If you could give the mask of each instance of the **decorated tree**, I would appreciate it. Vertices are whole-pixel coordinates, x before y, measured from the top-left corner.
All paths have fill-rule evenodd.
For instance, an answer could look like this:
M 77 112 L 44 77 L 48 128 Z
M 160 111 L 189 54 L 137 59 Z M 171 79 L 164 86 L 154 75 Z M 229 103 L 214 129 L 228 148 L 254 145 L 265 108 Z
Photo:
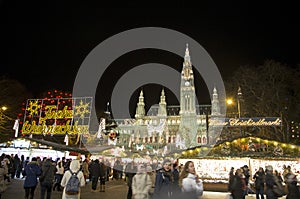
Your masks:
M 19 118 L 21 123 L 21 120 L 22 114 L 20 114 L 20 110 L 22 106 L 22 101 L 23 103 L 26 99 L 31 97 L 31 95 L 27 90 L 24 85 L 22 85 L 19 81 L 2 77 L 0 80 L 0 93 L 1 97 L 0 102 L 0 109 L 1 107 L 0 114 L 0 142 L 3 142 L 12 139 L 15 135 L 13 128 L 15 120 Z

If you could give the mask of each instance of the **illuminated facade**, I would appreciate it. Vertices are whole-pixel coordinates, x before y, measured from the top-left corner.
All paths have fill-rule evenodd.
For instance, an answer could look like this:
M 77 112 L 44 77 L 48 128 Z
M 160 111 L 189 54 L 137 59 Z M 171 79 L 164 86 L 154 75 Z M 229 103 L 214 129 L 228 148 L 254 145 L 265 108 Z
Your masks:
M 210 144 L 209 139 L 215 137 L 210 135 L 209 136 L 208 125 L 209 118 L 220 115 L 220 110 L 218 96 L 216 88 L 214 88 L 212 99 L 212 105 L 196 105 L 196 98 L 194 81 L 194 77 L 189 49 L 187 44 L 186 48 L 181 76 L 180 93 L 180 106 L 168 106 L 166 102 L 166 98 L 164 90 L 161 91 L 160 101 L 159 104 L 151 107 L 146 115 L 145 111 L 144 94 L 141 90 L 137 105 L 135 119 L 115 120 L 118 126 L 117 130 L 119 134 L 117 145 L 118 145 L 137 150 L 144 150 L 148 153 L 165 153 L 169 150 L 178 149 L 184 149 L 202 145 Z M 158 149 L 163 150 L 158 152 Z

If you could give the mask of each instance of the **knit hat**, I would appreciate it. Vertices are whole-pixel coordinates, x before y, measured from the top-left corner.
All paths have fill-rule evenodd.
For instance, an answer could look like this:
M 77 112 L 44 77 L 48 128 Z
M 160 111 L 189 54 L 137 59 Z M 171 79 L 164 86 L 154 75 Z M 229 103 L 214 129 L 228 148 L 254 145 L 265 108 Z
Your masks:
M 163 162 L 162 166 L 163 166 L 167 163 L 171 163 L 171 160 L 169 159 L 165 159 Z
M 144 164 L 139 164 L 137 168 L 137 173 L 145 173 L 146 171 Z
M 146 168 L 146 172 L 152 172 L 152 167 L 148 165 Z
M 264 168 L 268 171 L 273 171 L 273 167 L 270 165 L 268 165 Z

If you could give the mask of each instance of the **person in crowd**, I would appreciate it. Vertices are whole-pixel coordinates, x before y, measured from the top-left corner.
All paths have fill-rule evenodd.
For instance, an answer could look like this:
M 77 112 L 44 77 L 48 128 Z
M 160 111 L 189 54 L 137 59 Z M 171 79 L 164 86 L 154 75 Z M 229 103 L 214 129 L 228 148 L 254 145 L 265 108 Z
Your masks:
M 153 198 L 154 189 L 155 177 L 153 168 L 150 166 L 150 164 L 146 166 L 146 171 L 148 176 L 150 177 L 151 181 L 151 188 L 149 192 L 149 197 L 150 199 Z
M 56 188 L 58 190 L 56 191 L 61 191 L 61 181 L 64 174 L 64 172 L 63 161 L 59 159 L 58 160 L 56 164 L 55 182 L 53 187 L 53 191 L 55 191 Z
M 242 172 L 245 178 L 246 187 L 245 194 L 245 195 L 249 195 L 248 194 L 249 191 L 253 192 L 250 190 L 249 183 L 250 175 L 250 171 L 248 165 L 244 165 L 241 169 L 242 169 Z
M 109 181 L 109 177 L 111 176 L 111 165 L 109 161 L 107 160 L 105 160 L 106 170 L 106 179 L 107 177 L 106 181 Z
M 75 195 L 66 195 L 65 191 L 65 187 L 70 178 L 72 174 L 71 172 L 76 173 L 77 173 L 77 177 L 79 178 L 80 183 L 80 187 L 81 187 L 85 186 L 85 182 L 84 177 L 82 171 L 80 171 L 80 161 L 78 160 L 72 160 L 70 164 L 70 171 L 66 171 L 63 176 L 61 183 L 61 186 L 64 187 L 63 193 L 62 195 L 62 199 L 80 199 L 80 194 L 81 190 L 80 189 L 79 194 Z
M 125 173 L 127 180 L 128 191 L 127 194 L 127 199 L 131 199 L 132 197 L 132 180 L 134 176 L 136 173 L 137 168 L 136 167 L 134 164 L 134 161 L 128 163 L 125 169 Z
M 276 169 L 274 172 L 274 175 L 282 185 L 283 182 L 283 179 L 281 175 L 281 173 L 279 173 Z
M 173 179 L 174 179 L 172 191 L 175 196 L 181 193 L 181 189 L 179 185 L 179 178 L 180 174 L 179 172 L 178 163 L 176 163 L 178 162 L 174 163 L 172 167 Z
M 203 184 L 196 173 L 194 165 L 195 164 L 191 161 L 187 161 L 184 166 L 179 179 L 179 184 L 181 185 L 182 193 L 181 197 L 179 198 L 183 198 L 196 199 L 203 195 Z
M 21 155 L 20 160 L 20 164 L 17 172 L 17 176 L 19 171 L 19 179 L 21 176 L 22 172 L 24 168 L 23 166 L 24 166 L 25 159 L 24 155 Z M 23 176 L 22 177 L 23 179 Z
M 7 175 L 8 174 L 8 170 L 6 166 L 5 168 L 2 161 L 2 158 L 0 158 L 0 199 L 1 199 L 2 195 L 2 194 L 6 189 L 7 188 L 6 185 L 4 178 L 6 174 Z
M 132 182 L 132 194 L 134 198 L 135 199 L 148 199 L 149 195 L 149 192 L 151 188 L 151 180 L 150 176 L 146 173 L 146 170 L 144 164 L 140 164 L 137 168 L 137 172 L 135 176 L 133 177 Z
M 286 175 L 284 177 L 286 180 L 287 187 L 288 189 L 288 193 L 286 198 L 289 199 L 299 199 L 300 197 L 299 188 L 297 186 L 297 178 L 295 174 L 291 171 L 291 168 Z
M 42 168 L 42 172 L 41 177 L 43 177 L 43 179 L 42 181 L 40 177 L 40 181 L 41 189 L 40 195 L 40 199 L 44 199 L 46 191 L 47 191 L 47 195 L 46 198 L 49 199 L 51 198 L 52 187 L 54 178 L 55 171 L 55 167 L 50 159 L 46 159 L 44 163 L 43 161 Z
M 113 178 L 111 179 L 114 179 L 119 180 L 120 174 L 119 175 L 120 171 L 120 165 L 121 167 L 120 162 L 119 160 L 116 160 L 113 167 Z
M 22 169 L 20 169 L 21 167 L 20 168 L 21 162 L 21 161 L 17 154 L 15 154 L 14 159 L 14 166 L 16 171 L 15 174 L 16 178 L 20 178 L 20 176 Z
M 102 160 L 100 163 L 100 192 L 105 192 L 105 188 L 106 176 L 106 166 L 103 162 Z
M 89 168 L 89 162 L 87 158 L 86 157 L 82 164 L 82 170 L 84 177 L 86 183 L 88 176 L 89 178 L 90 173 Z
M 276 198 L 273 191 L 273 188 L 275 184 L 275 178 L 273 172 L 273 167 L 271 165 L 267 165 L 265 169 L 266 173 L 265 184 L 266 182 L 266 193 L 267 199 L 274 199 Z
M 8 174 L 6 175 L 5 175 L 4 179 L 8 181 L 6 182 L 11 182 L 10 176 L 12 169 L 12 164 L 11 157 L 8 155 L 4 155 L 4 157 L 3 161 L 5 162 L 5 166 L 6 166 L 8 170 Z
M 261 199 L 264 199 L 264 192 L 265 174 L 264 169 L 261 167 L 259 167 L 259 170 L 254 174 L 253 178 L 255 181 L 256 198 L 257 199 L 259 199 L 259 196 L 261 196 Z
M 172 198 L 172 188 L 174 180 L 173 175 L 171 169 L 171 162 L 169 159 L 165 159 L 163 162 L 162 167 L 161 169 L 157 170 L 155 181 L 155 185 L 153 197 L 155 198 L 153 199 L 163 199 Z
M 97 159 L 93 161 L 92 161 L 90 165 L 90 170 L 92 185 L 92 190 L 90 191 L 94 192 L 96 191 L 98 182 L 100 175 L 100 167 L 99 160 Z
M 234 173 L 234 167 L 231 167 L 229 174 L 228 190 L 230 193 L 232 191 L 232 187 L 235 174 Z
M 30 159 L 31 158 L 27 157 L 26 158 L 23 162 L 23 167 L 22 174 L 22 178 L 26 178 L 25 177 L 23 174 L 25 168 L 30 161 Z
M 33 157 L 31 162 L 27 163 L 27 164 L 23 171 L 22 175 L 25 176 L 25 179 L 23 187 L 24 187 L 25 191 L 25 199 L 33 199 L 35 190 L 38 183 L 37 177 L 41 175 L 41 170 L 37 163 L 37 158 L 35 157 Z
M 245 197 L 245 191 L 247 187 L 246 186 L 245 177 L 243 173 L 243 171 L 241 168 L 236 170 L 232 185 L 231 189 L 232 193 L 232 195 L 233 199 L 244 199 Z

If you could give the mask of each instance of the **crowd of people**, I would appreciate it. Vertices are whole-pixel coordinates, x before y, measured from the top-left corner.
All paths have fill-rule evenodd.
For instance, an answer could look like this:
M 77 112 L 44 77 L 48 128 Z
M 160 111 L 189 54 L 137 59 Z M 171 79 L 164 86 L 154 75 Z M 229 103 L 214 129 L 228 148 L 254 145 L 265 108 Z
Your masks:
M 55 161 L 50 158 L 44 158 L 34 157 L 30 160 L 22 155 L 20 158 L 16 155 L 10 155 L 2 154 L 0 157 L 0 199 L 1 199 L 1 194 L 5 189 L 6 182 L 10 182 L 12 178 L 24 178 L 24 195 L 25 199 L 33 199 L 36 191 L 36 187 L 40 184 L 40 199 L 50 199 L 52 191 L 62 191 L 62 199 L 73 198 L 80 198 L 80 192 L 76 195 L 66 195 L 66 189 L 67 183 L 75 172 L 79 180 L 80 187 L 84 187 L 87 183 L 91 183 L 91 192 L 99 191 L 98 184 L 100 188 L 100 192 L 105 192 L 105 185 L 108 180 L 125 180 L 128 187 L 127 199 L 164 199 L 173 198 L 177 199 L 186 198 L 200 198 L 203 194 L 203 183 L 196 172 L 194 162 L 188 160 L 184 165 L 167 159 L 162 162 L 148 163 L 138 163 L 132 160 L 125 164 L 119 160 L 111 162 L 107 159 L 100 158 L 92 160 L 88 156 L 82 161 L 80 156 L 76 159 L 57 158 Z M 254 191 L 250 187 L 251 172 L 246 164 L 243 167 L 235 169 L 231 168 L 229 175 L 228 191 L 231 193 L 231 197 L 235 199 L 244 199 L 246 195 L 255 193 L 257 199 L 264 199 L 265 195 L 269 199 L 278 198 L 274 193 L 274 187 L 285 182 L 287 189 L 287 199 L 300 199 L 299 189 L 297 186 L 297 178 L 289 166 L 285 167 L 282 173 L 273 170 L 273 166 L 267 166 L 265 169 L 261 167 L 256 171 L 252 177 L 254 181 Z
M 257 199 L 264 199 L 266 194 L 266 199 L 275 199 L 286 194 L 288 195 L 285 197 L 288 199 L 299 199 L 300 197 L 299 189 L 297 186 L 298 180 L 297 175 L 293 173 L 290 166 L 284 166 L 282 174 L 276 170 L 275 171 L 271 165 L 266 166 L 265 169 L 263 167 L 259 167 L 258 171 L 255 172 L 253 176 L 255 192 L 250 187 L 249 180 L 251 176 L 247 165 L 244 165 L 243 167 L 235 169 L 232 167 L 229 173 L 229 180 L 228 189 L 231 193 L 231 197 L 234 199 L 244 199 L 247 194 L 251 193 L 255 193 Z M 283 188 L 283 183 L 286 184 L 287 189 L 287 193 L 286 192 Z

